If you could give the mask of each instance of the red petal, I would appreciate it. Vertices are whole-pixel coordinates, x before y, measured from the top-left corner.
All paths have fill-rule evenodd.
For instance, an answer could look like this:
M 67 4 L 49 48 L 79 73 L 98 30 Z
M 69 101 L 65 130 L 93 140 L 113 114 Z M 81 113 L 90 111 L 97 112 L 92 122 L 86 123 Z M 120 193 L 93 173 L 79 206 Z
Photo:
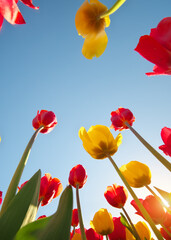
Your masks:
M 167 70 L 171 67 L 171 56 L 170 52 L 154 39 L 151 36 L 145 35 L 141 37 L 137 46 L 135 49 L 135 51 L 136 51 L 146 59 L 151 62 L 164 69 Z
M 161 137 L 163 141 L 166 145 L 171 147 L 171 129 L 166 127 L 164 127 L 163 129 L 162 127 L 161 133 Z
M 24 18 L 22 17 L 21 12 L 20 12 L 16 3 L 14 0 L 0 0 L 0 12 L 2 15 L 9 23 L 14 24 L 24 24 L 25 22 Z
M 152 29 L 151 30 L 150 36 L 152 37 L 161 44 L 169 50 L 171 51 L 171 17 L 167 17 L 163 19 L 159 22 L 159 23 L 157 27 Z
M 3 18 L 4 19 L 2 15 L 0 13 L 0 30 L 1 30 L 3 22 Z
M 32 3 L 32 0 L 20 0 L 20 1 L 29 7 L 33 8 L 34 9 L 39 9 L 39 7 L 35 7 Z

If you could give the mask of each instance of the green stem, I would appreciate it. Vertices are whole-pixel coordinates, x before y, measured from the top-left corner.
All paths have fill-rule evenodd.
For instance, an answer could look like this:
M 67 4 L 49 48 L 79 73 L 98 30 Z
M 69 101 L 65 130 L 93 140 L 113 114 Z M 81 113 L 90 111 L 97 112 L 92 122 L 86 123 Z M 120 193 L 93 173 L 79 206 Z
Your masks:
M 79 223 L 81 232 L 81 236 L 82 240 L 87 240 L 86 237 L 84 227 L 83 221 L 82 217 L 81 208 L 79 197 L 79 186 L 77 183 L 76 188 L 76 193 L 77 207 L 78 211 Z
M 164 230 L 169 236 L 170 237 L 171 237 L 171 232 L 162 224 L 160 224 Z M 169 238 L 169 239 L 170 239 L 171 238 Z
M 144 139 L 136 132 L 136 130 L 131 127 L 128 122 L 125 122 L 125 124 L 132 132 L 140 141 L 157 159 L 170 171 L 171 171 L 171 163 L 168 161 L 160 154 Z
M 135 240 L 141 240 L 141 239 L 133 223 L 132 222 L 132 221 L 124 207 L 122 207 L 122 209 L 131 226 L 134 233 L 135 238 L 137 239 Z
M 100 15 L 99 18 L 101 19 L 112 14 L 121 7 L 126 0 L 117 0 L 117 2 L 108 10 Z
M 10 183 L 4 199 L 0 214 L 0 216 L 5 212 L 10 202 L 13 198 L 15 196 L 20 179 L 28 158 L 31 150 L 31 148 L 38 134 L 44 127 L 42 126 L 36 130 L 32 136 L 28 144 L 27 145 L 25 150 L 17 167 Z
M 118 167 L 110 155 L 106 154 L 106 156 L 107 156 L 114 167 L 116 171 L 120 177 L 127 188 L 129 192 L 135 201 L 137 205 L 144 217 L 151 227 L 158 240 L 163 240 L 163 238 L 160 232 L 159 232 L 151 218 L 144 207 L 143 206 L 136 195 L 132 189 L 129 185 L 125 178 L 122 174 Z
M 106 240 L 108 240 L 108 235 L 106 235 Z

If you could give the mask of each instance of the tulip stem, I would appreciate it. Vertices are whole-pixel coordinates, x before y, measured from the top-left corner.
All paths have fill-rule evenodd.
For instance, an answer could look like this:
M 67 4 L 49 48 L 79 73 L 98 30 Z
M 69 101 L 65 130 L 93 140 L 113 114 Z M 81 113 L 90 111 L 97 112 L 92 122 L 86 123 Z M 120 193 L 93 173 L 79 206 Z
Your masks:
M 121 7 L 126 0 L 117 0 L 117 1 L 111 8 L 100 15 L 99 18 L 101 19 L 112 14 Z
M 158 240 L 163 240 L 163 238 L 161 234 L 157 228 L 156 227 L 153 221 L 144 207 L 141 203 L 136 195 L 128 183 L 118 167 L 112 158 L 109 154 L 106 154 L 106 155 L 114 167 L 116 171 L 120 177 L 127 188 L 129 192 L 135 201 L 137 205 L 144 217 L 151 227 Z
M 162 224 L 160 224 L 164 230 L 169 236 L 170 237 L 171 237 L 171 232 Z M 169 239 L 170 239 L 171 238 L 169 238 Z
M 155 196 L 156 199 L 161 203 L 164 208 L 168 211 L 169 209 L 163 202 L 161 198 L 153 191 L 149 185 L 145 185 L 145 186 L 150 192 L 153 196 Z
M 79 196 L 79 186 L 77 183 L 76 188 L 76 193 L 77 207 L 78 211 L 79 223 L 81 232 L 81 236 L 82 240 L 87 240 L 86 237 L 84 227 L 82 216 L 81 209 L 80 201 Z
M 44 127 L 45 126 L 40 126 L 34 133 L 31 138 L 25 149 L 25 150 L 17 167 L 10 183 L 4 199 L 0 214 L 1 215 L 5 212 L 10 202 L 14 197 L 16 193 L 19 182 L 23 171 L 28 159 L 31 149 L 32 146 L 38 134 Z
M 106 240 L 108 240 L 109 239 L 107 234 L 106 236 Z
M 131 226 L 135 237 L 136 239 L 137 240 L 141 240 L 141 239 L 133 223 L 132 222 L 132 221 L 124 207 L 122 207 L 122 209 Z
M 168 161 L 159 153 L 143 138 L 139 135 L 137 131 L 131 126 L 130 126 L 128 122 L 125 122 L 125 124 L 132 132 L 139 140 L 156 158 L 170 171 L 171 171 L 171 163 Z

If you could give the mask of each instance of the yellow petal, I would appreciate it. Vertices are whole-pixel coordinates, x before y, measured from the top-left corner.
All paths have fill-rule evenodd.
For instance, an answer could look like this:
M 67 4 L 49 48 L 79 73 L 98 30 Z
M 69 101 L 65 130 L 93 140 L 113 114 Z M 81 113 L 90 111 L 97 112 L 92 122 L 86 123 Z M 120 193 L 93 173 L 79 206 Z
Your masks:
M 86 36 L 83 46 L 82 50 L 82 54 L 88 59 L 91 59 L 96 56 L 97 57 L 101 56 L 105 50 L 108 42 L 108 38 L 104 30 L 98 34 L 90 34 Z
M 99 15 L 107 10 L 107 7 L 98 1 L 96 0 L 90 1 L 90 3 L 86 0 L 85 1 L 78 10 L 75 17 L 75 23 L 78 34 L 82 35 L 84 37 L 89 34 L 97 34 L 104 30 L 106 26 L 109 22 L 110 20 L 106 18 L 99 19 Z

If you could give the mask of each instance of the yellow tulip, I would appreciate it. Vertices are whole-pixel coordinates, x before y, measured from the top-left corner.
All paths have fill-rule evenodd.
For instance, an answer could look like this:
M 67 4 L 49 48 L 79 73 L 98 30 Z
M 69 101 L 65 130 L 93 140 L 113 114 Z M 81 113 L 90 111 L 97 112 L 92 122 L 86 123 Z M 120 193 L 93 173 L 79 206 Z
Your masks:
M 122 135 L 120 134 L 119 133 L 115 140 L 114 138 L 108 127 L 101 125 L 91 126 L 87 133 L 84 127 L 81 127 L 79 131 L 79 136 L 83 143 L 83 146 L 84 148 L 93 158 L 98 159 L 103 159 L 107 157 L 107 155 L 113 156 L 112 155 L 117 152 L 118 148 L 122 141 Z
M 103 209 L 103 208 L 101 209 L 97 212 L 96 212 L 92 221 L 90 221 L 90 225 L 98 234 L 103 235 L 107 235 L 113 232 L 114 231 L 114 227 L 112 215 L 106 210 L 108 209 Z
M 85 38 L 85 41 L 82 50 L 83 55 L 88 59 L 92 59 L 94 56 L 98 57 L 104 52 L 107 45 L 108 39 L 108 38 L 105 32 L 105 27 L 107 27 L 110 25 L 110 21 L 109 16 L 103 17 L 105 18 L 100 18 L 100 15 L 105 12 L 106 12 L 107 8 L 107 7 L 97 0 L 90 0 L 90 4 L 88 0 L 85 0 L 85 1 L 78 10 L 76 14 L 75 21 L 76 28 L 78 32 L 78 34 Z
M 142 187 L 151 183 L 151 172 L 148 166 L 147 165 L 137 161 L 132 161 L 127 164 L 123 165 L 120 169 L 121 172 L 131 187 L 133 187 L 137 188 Z
M 151 233 L 146 223 L 141 221 L 138 222 L 138 223 L 134 225 L 137 232 L 141 240 L 145 240 L 144 239 L 148 240 L 152 240 L 151 235 Z M 127 228 L 126 231 L 126 240 L 135 240 L 135 238 Z
M 81 235 L 80 233 L 75 233 L 72 239 L 73 240 L 82 240 Z

